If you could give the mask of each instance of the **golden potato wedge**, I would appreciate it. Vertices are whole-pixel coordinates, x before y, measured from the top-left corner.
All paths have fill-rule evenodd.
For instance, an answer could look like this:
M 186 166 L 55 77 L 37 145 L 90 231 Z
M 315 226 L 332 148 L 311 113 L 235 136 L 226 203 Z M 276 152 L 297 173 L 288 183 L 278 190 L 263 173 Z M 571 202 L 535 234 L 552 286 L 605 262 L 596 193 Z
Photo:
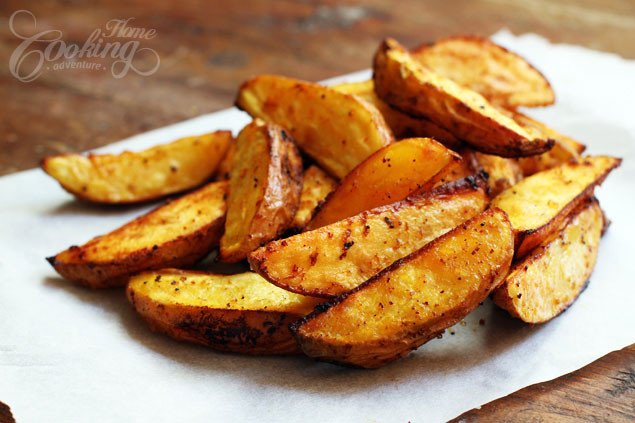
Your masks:
M 306 232 L 283 240 L 274 241 L 255 251 L 248 257 L 252 268 L 272 283 L 291 291 L 312 296 L 333 297 L 352 289 L 396 260 L 405 256 L 484 210 L 488 203 L 485 179 L 480 175 L 450 183 L 390 205 L 379 207 L 310 232 Z
M 298 210 L 291 225 L 290 229 L 297 232 L 302 231 L 311 219 L 315 210 L 324 200 L 327 196 L 337 188 L 338 182 L 317 166 L 312 165 L 304 171 L 302 191 Z
M 305 355 L 322 360 L 368 368 L 377 368 L 406 355 L 412 350 L 438 336 L 447 328 L 455 324 L 479 305 L 502 281 L 509 270 L 513 254 L 513 235 L 511 226 L 505 213 L 499 209 L 489 209 L 404 258 L 397 261 L 355 289 L 317 307 L 313 313 L 289 326 Z
M 233 163 L 233 158 L 235 154 L 236 148 L 236 142 L 232 139 L 223 158 L 220 162 L 214 175 L 214 181 L 222 181 L 229 180 L 231 175 L 231 171 Z
M 586 147 L 582 144 L 550 128 L 538 121 L 523 114 L 516 112 L 507 111 L 510 115 L 517 123 L 525 128 L 530 128 L 555 141 L 554 147 L 550 150 L 539 155 L 527 157 L 518 158 L 517 161 L 525 177 L 535 173 L 555 167 L 569 161 L 578 162 Z
M 74 246 L 56 255 L 47 259 L 59 274 L 72 281 L 91 288 L 103 288 L 125 285 L 129 276 L 143 270 L 192 265 L 207 254 L 218 245 L 223 229 L 226 207 L 227 182 L 216 182 L 163 205 L 119 228 L 105 235 L 97 237 L 82 246 Z
M 449 79 L 482 95 L 491 102 L 509 108 L 514 108 L 520 106 L 531 107 L 551 105 L 555 100 L 555 95 L 547 79 L 535 68 L 523 58 L 485 38 L 474 36 L 456 36 L 438 40 L 434 43 L 423 45 L 410 52 L 415 59 L 432 71 Z
M 437 142 L 429 138 L 410 138 L 392 144 L 374 153 L 361 163 L 343 179 L 335 191 L 331 193 L 307 226 L 306 230 L 312 230 L 357 214 L 363 211 L 402 200 L 414 191 L 420 188 L 434 176 L 453 161 L 460 161 L 460 156 Z
M 431 71 L 416 61 L 403 46 L 391 39 L 387 39 L 380 46 L 375 56 L 373 65 L 375 89 L 378 96 L 393 107 L 413 116 L 426 117 L 481 152 L 508 157 L 528 156 L 542 153 L 550 149 L 554 144 L 554 140 L 536 138 L 511 119 L 500 112 L 478 93 L 458 85 L 452 81 Z
M 454 135 L 427 119 L 425 118 L 414 118 L 393 108 L 386 103 L 379 99 L 375 92 L 373 79 L 361 82 L 337 84 L 331 87 L 336 90 L 345 93 L 357 95 L 375 106 L 381 113 L 397 139 L 416 137 L 427 137 L 432 138 L 440 142 L 449 148 L 455 149 L 459 147 L 461 143 Z
M 414 192 L 416 194 L 421 193 L 444 184 L 477 174 L 479 171 L 475 166 L 475 162 L 473 158 L 474 151 L 465 147 L 458 150 L 458 154 L 461 156 L 461 160 L 455 161 L 452 162 L 433 177 L 420 189 Z
M 180 139 L 169 144 L 161 145 L 136 153 L 126 151 L 117 155 L 108 154 L 104 155 L 91 154 L 87 157 L 79 154 L 66 154 L 48 157 L 42 161 L 41 166 L 44 171 L 57 180 L 64 189 L 78 198 L 89 202 L 115 204 L 143 202 L 191 189 L 199 186 L 211 178 L 224 155 L 231 141 L 231 131 L 218 131 L 213 133 Z
M 601 183 L 612 170 L 621 164 L 621 159 L 605 156 L 585 157 L 580 163 L 566 163 L 555 168 L 535 174 L 522 180 L 512 187 L 502 192 L 492 200 L 492 206 L 500 208 L 507 212 L 515 233 L 516 256 L 520 258 L 539 245 L 551 234 L 559 228 L 573 210 L 593 194 L 594 187 Z
M 280 126 L 256 119 L 239 133 L 231 174 L 225 231 L 220 241 L 220 259 L 225 262 L 234 262 L 244 259 L 253 250 L 278 236 L 289 227 L 298 208 L 302 187 L 302 159 L 293 141 Z
M 473 163 L 473 168 L 484 171 L 489 175 L 488 180 L 488 184 L 490 191 L 490 196 L 494 197 L 504 190 L 514 185 L 523 178 L 523 174 L 521 168 L 515 160 L 498 156 L 481 153 L 475 151 L 471 156 Z
M 269 283 L 254 273 L 227 275 L 169 269 L 147 272 L 132 277 L 127 287 L 127 296 L 132 305 L 154 331 L 163 333 L 175 339 L 197 343 L 217 350 L 250 354 L 289 354 L 298 353 L 299 349 L 288 329 L 288 325 L 312 311 L 319 300 L 285 291 Z
M 338 179 L 342 178 L 371 154 L 394 141 L 393 135 L 380 112 L 373 106 L 356 96 L 344 93 L 316 84 L 279 76 L 262 75 L 245 82 L 240 88 L 236 102 L 236 106 L 253 116 L 273 122 L 287 129 L 299 147 L 315 160 L 322 168 Z
M 596 200 L 588 202 L 570 216 L 566 225 L 554 236 L 529 253 L 525 258 L 515 264 L 502 285 L 493 292 L 493 301 L 514 316 L 528 323 L 542 323 L 550 320 L 561 313 L 572 304 L 585 287 L 595 265 L 604 221 L 602 212 Z

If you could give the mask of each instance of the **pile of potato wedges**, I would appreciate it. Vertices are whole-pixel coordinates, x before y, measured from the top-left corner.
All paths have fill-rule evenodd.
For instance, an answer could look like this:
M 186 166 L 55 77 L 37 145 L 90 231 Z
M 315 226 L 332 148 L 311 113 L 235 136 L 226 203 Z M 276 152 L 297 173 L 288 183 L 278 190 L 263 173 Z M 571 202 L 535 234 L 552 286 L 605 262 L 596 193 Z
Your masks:
M 127 204 L 182 194 L 118 229 L 47 258 L 56 271 L 69 280 L 91 288 L 125 287 L 130 303 L 154 331 L 223 351 L 251 354 L 305 354 L 320 360 L 374 369 L 402 357 L 460 321 L 488 297 L 514 317 L 531 324 L 548 322 L 569 307 L 583 290 L 593 270 L 601 238 L 609 223 L 593 191 L 622 160 L 609 156 L 584 156 L 584 145 L 521 113 L 517 108 L 553 105 L 556 98 L 547 79 L 523 58 L 483 38 L 457 36 L 409 50 L 390 38 L 382 42 L 374 55 L 372 80 L 328 86 L 272 75 L 260 75 L 241 84 L 235 104 L 254 119 L 233 138 L 229 130 L 185 138 L 138 153 L 84 156 L 73 154 L 45 158 L 41 167 L 80 200 L 104 204 Z M 251 270 L 233 274 L 186 270 L 213 252 L 219 262 L 248 264 Z

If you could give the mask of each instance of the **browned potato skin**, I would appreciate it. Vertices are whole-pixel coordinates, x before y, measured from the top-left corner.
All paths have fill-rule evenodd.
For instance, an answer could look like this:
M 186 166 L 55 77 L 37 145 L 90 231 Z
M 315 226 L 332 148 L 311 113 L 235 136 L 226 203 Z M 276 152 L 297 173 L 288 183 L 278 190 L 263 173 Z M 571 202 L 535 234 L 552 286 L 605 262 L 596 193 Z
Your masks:
M 373 105 L 354 95 L 343 93 L 327 87 L 312 83 L 274 75 L 261 75 L 242 83 L 236 101 L 236 106 L 256 118 L 260 118 L 280 125 L 285 128 L 296 141 L 298 147 L 310 156 L 325 170 L 338 179 L 342 178 L 369 155 L 394 141 L 394 136 L 381 114 Z
M 516 263 L 503 284 L 494 291 L 492 298 L 497 305 L 506 310 L 514 317 L 528 323 L 543 323 L 552 319 L 564 311 L 575 301 L 586 285 L 596 262 L 599 244 L 604 225 L 604 217 L 597 201 L 594 199 L 585 203 L 567 219 L 567 223 L 559 232 L 532 251 L 523 259 Z
M 490 155 L 474 151 L 471 156 L 471 160 L 473 160 L 473 168 L 479 170 L 483 170 L 489 175 L 488 180 L 488 184 L 490 191 L 490 196 L 493 198 L 501 192 L 519 182 L 523 178 L 523 174 L 521 168 L 515 160 L 498 156 Z
M 525 179 L 518 184 L 502 192 L 492 200 L 492 206 L 499 207 L 507 212 L 514 227 L 515 237 L 516 258 L 523 257 L 540 244 L 563 225 L 570 213 L 586 200 L 591 197 L 596 186 L 600 185 L 612 170 L 621 165 L 621 159 L 605 156 L 586 157 L 579 163 L 567 163 L 555 168 L 535 174 Z M 598 168 L 589 183 L 579 188 L 575 196 L 560 209 L 552 210 L 552 200 L 545 195 L 550 191 L 559 197 L 563 186 L 569 186 L 578 182 L 566 178 L 562 173 L 570 169 L 578 169 L 582 170 L 593 167 L 592 161 L 603 161 L 602 166 Z M 541 216 L 551 216 L 545 223 L 525 224 L 521 227 L 516 223 L 520 220 L 530 216 L 527 211 L 528 206 L 540 207 Z M 535 181 L 541 182 L 535 189 L 531 188 Z M 521 198 L 530 194 L 530 198 Z
M 376 107 L 381 113 L 397 139 L 416 137 L 423 137 L 432 138 L 440 142 L 449 148 L 454 149 L 459 147 L 461 143 L 455 136 L 426 118 L 418 118 L 412 117 L 392 107 L 380 99 L 375 92 L 373 79 L 361 82 L 339 84 L 330 87 L 338 91 L 359 96 Z
M 461 160 L 460 156 L 437 142 L 429 138 L 411 138 L 394 143 L 379 150 L 362 162 L 345 177 L 335 191 L 330 194 L 308 224 L 305 230 L 313 230 L 370 209 L 402 200 L 415 191 L 421 188 L 433 177 L 453 162 Z
M 266 138 L 268 145 L 267 170 L 265 182 L 254 181 L 232 171 L 224 233 L 220 242 L 220 259 L 225 262 L 236 262 L 246 258 L 251 251 L 282 234 L 291 224 L 298 208 L 302 189 L 302 159 L 294 142 L 280 126 L 257 119 L 240 132 L 238 143 L 245 143 L 245 148 L 248 149 L 252 135 L 261 134 Z M 242 221 L 243 209 L 248 204 L 245 198 L 233 194 L 240 184 L 254 185 L 249 194 L 259 196 L 255 203 L 256 211 L 245 214 L 253 217 L 248 221 Z M 248 168 L 252 163 L 244 163 L 246 159 L 240 155 L 241 149 L 239 144 L 235 155 L 233 169 L 238 170 L 238 162 Z M 241 238 L 236 240 L 235 231 L 243 231 Z M 264 193 L 260 191 L 259 183 L 265 183 Z M 242 227 L 247 227 L 246 233 Z
M 197 289 L 192 285 L 204 283 L 200 278 L 210 277 L 208 283 L 225 283 L 212 278 L 219 277 L 233 282 L 235 302 L 241 305 L 247 295 L 253 294 L 253 289 L 247 292 L 236 284 L 236 278 L 244 278 L 246 274 L 232 275 L 216 275 L 203 272 L 185 271 L 174 269 L 165 269 L 155 272 L 146 272 L 132 278 L 126 290 L 129 301 L 148 324 L 153 331 L 163 333 L 177 340 L 191 342 L 202 345 L 221 351 L 255 355 L 299 354 L 299 348 L 288 330 L 288 326 L 311 311 L 317 303 L 317 299 L 305 297 L 303 302 L 294 307 L 279 308 L 264 301 L 260 306 L 243 308 L 230 304 L 233 308 L 197 304 L 178 298 L 184 289 Z M 161 301 L 152 298 L 150 294 L 142 289 L 159 289 L 155 286 L 162 281 L 170 281 L 164 283 L 169 285 L 173 302 Z M 144 282 L 151 284 L 149 288 L 140 285 Z M 289 295 L 284 291 L 280 290 L 283 295 Z M 250 274 L 254 277 L 261 278 L 254 274 Z M 263 279 L 262 283 L 268 285 Z
M 312 165 L 304 171 L 303 178 L 303 184 L 299 207 L 290 228 L 293 232 L 301 232 L 309 222 L 317 207 L 324 201 L 327 196 L 337 188 L 338 182 L 317 166 Z
M 143 270 L 167 267 L 183 267 L 192 265 L 218 246 L 223 230 L 226 209 L 225 198 L 228 188 L 226 181 L 210 184 L 196 191 L 163 205 L 110 233 L 95 238 L 81 246 L 74 246 L 56 255 L 47 259 L 59 274 L 72 281 L 90 288 L 105 288 L 125 285 L 130 275 Z M 153 231 L 161 229 L 162 216 L 171 219 L 182 219 L 184 225 L 172 234 L 169 240 L 157 243 Z M 119 246 L 131 242 L 136 243 L 141 239 L 143 245 L 123 254 Z M 205 224 L 192 231 L 186 223 L 192 219 L 205 219 Z M 207 203 L 211 211 L 201 216 L 199 212 L 202 203 Z M 144 232 L 141 238 L 133 232 L 140 230 Z M 184 210 L 174 217 L 174 210 L 181 210 L 182 206 Z M 105 248 L 114 245 L 114 250 Z M 131 230 L 133 234 L 127 235 Z
M 42 161 L 41 166 L 43 170 L 57 180 L 64 189 L 79 199 L 89 202 L 107 204 L 127 204 L 145 202 L 198 187 L 211 178 L 231 142 L 231 131 L 217 131 L 212 133 L 180 139 L 168 144 L 159 145 L 144 151 L 135 153 L 126 151 L 118 155 L 106 154 L 90 154 L 86 157 L 79 154 L 66 154 L 47 157 Z
M 411 51 L 412 55 L 421 63 L 433 71 L 481 94 L 491 102 L 508 108 L 546 106 L 554 103 L 555 95 L 547 79 L 534 67 L 523 58 L 485 38 L 474 36 L 456 36 L 438 40 L 432 44 L 425 44 Z
M 485 209 L 489 203 L 486 184 L 482 174 L 443 185 L 433 190 L 409 197 L 402 201 L 373 209 L 313 231 L 307 232 L 282 240 L 273 241 L 252 253 L 249 258 L 250 267 L 272 283 L 287 290 L 306 295 L 324 297 L 334 297 L 354 288 L 396 260 L 407 255 Z
M 426 117 L 481 152 L 507 157 L 530 156 L 548 151 L 554 144 L 553 140 L 535 138 L 510 118 L 501 113 L 479 94 L 456 84 L 452 81 L 432 72 L 417 62 L 406 49 L 394 40 L 388 38 L 380 46 L 375 56 L 373 65 L 375 89 L 378 96 L 392 106 L 410 115 Z
M 462 159 L 458 161 L 454 161 L 444 168 L 436 175 L 427 182 L 421 189 L 417 190 L 414 194 L 418 194 L 432 189 L 447 183 L 455 181 L 470 176 L 474 176 L 482 170 L 479 166 L 476 166 L 476 160 L 473 158 L 474 150 L 464 147 L 458 150 L 458 151 Z
M 511 225 L 504 212 L 499 209 L 489 209 L 409 255 L 397 261 L 353 290 L 317 307 L 314 312 L 289 327 L 305 354 L 320 360 L 367 368 L 378 368 L 405 356 L 411 351 L 441 334 L 447 328 L 455 324 L 472 311 L 500 284 L 509 270 L 513 254 L 513 237 Z

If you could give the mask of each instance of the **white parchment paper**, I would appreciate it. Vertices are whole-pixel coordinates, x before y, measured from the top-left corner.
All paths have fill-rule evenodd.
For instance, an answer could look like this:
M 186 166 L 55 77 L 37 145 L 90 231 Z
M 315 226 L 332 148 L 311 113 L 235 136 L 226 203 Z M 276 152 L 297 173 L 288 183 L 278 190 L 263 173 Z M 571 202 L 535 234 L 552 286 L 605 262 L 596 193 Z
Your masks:
M 127 303 L 122 290 L 92 291 L 75 286 L 59 278 L 43 258 L 113 229 L 145 211 L 151 206 L 103 209 L 78 203 L 39 169 L 0 178 L 0 400 L 10 405 L 18 422 L 175 422 L 257 421 L 262 422 L 405 422 L 442 421 L 533 383 L 548 380 L 579 368 L 613 350 L 635 343 L 635 283 L 629 263 L 633 265 L 635 152 L 635 62 L 574 46 L 552 45 L 536 35 L 515 36 L 501 31 L 493 39 L 524 56 L 545 73 L 556 90 L 557 106 L 527 111 L 530 115 L 587 144 L 589 154 L 605 153 L 623 157 L 625 162 L 596 193 L 613 223 L 601 244 L 598 262 L 589 287 L 569 310 L 548 324 L 531 327 L 514 320 L 487 302 L 440 340 L 431 341 L 407 358 L 375 371 L 355 370 L 315 362 L 303 357 L 252 357 L 218 353 L 201 347 L 176 342 L 164 336 L 151 333 Z M 185 136 L 222 128 L 237 131 L 249 120 L 238 110 L 228 110 L 143 134 L 101 150 L 106 151 L 137 150 Z M 344 78 L 350 80 L 368 77 L 368 71 Z

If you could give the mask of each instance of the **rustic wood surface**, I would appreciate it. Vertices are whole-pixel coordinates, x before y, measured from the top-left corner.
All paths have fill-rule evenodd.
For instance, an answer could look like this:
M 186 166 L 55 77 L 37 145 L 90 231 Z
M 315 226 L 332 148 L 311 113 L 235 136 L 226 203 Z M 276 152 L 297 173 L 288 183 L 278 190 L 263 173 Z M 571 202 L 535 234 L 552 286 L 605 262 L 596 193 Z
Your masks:
M 488 35 L 505 26 L 515 33 L 536 32 L 552 41 L 578 44 L 635 59 L 635 2 L 631 0 L 502 0 L 408 1 L 392 2 L 376 0 L 364 2 L 304 1 L 236 1 L 232 2 L 187 0 L 143 0 L 39 1 L 3 0 L 0 4 L 0 58 L 5 65 L 0 68 L 0 96 L 3 100 L 0 116 L 0 175 L 34 167 L 46 155 L 91 149 L 148 130 L 231 106 L 238 83 L 257 73 L 276 73 L 309 80 L 318 80 L 369 67 L 372 54 L 381 38 L 391 35 L 410 47 L 438 37 L 461 33 Z M 635 344 L 623 350 L 613 353 L 578 371 L 550 382 L 529 387 L 461 416 L 460 421 L 624 421 L 635 419 Z M 102 28 L 110 19 L 134 17 L 133 26 L 156 29 L 158 36 L 141 44 L 157 51 L 161 60 L 159 71 L 145 78 L 132 72 L 120 79 L 113 78 L 109 71 L 74 69 L 44 71 L 36 81 L 24 84 L 12 76 L 7 65 L 20 40 L 9 30 L 9 17 L 17 9 L 27 9 L 37 17 L 37 30 L 62 29 L 64 42 L 81 45 L 95 28 Z M 25 34 L 33 30 L 33 23 L 22 19 L 15 22 L 15 28 Z M 152 56 L 143 56 L 134 64 L 143 69 L 152 66 Z M 110 67 L 114 59 L 104 59 L 103 64 Z

